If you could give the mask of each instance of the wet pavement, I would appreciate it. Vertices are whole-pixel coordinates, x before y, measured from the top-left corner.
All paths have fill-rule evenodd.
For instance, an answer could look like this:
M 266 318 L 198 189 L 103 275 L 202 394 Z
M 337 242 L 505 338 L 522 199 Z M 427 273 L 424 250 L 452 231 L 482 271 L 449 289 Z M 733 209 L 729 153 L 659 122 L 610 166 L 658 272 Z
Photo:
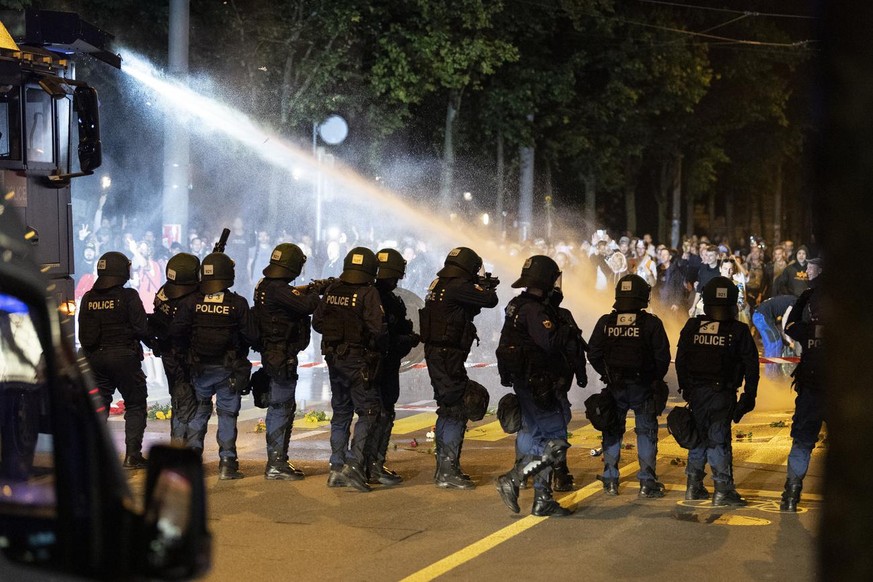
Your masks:
M 751 503 L 739 509 L 714 508 L 709 501 L 684 502 L 684 453 L 666 431 L 666 414 L 661 416 L 658 472 L 668 491 L 664 499 L 638 499 L 635 448 L 623 450 L 621 495 L 607 498 L 595 477 L 601 470 L 601 459 L 589 453 L 600 445 L 599 434 L 585 420 L 581 402 L 597 387 L 570 391 L 575 413 L 571 426 L 569 464 L 578 484 L 575 492 L 555 494 L 562 504 L 577 511 L 567 518 L 537 518 L 529 515 L 533 492 L 521 491 L 521 514 L 513 515 L 501 502 L 492 481 L 511 466 L 514 458 L 514 436 L 503 434 L 492 414 L 469 426 L 462 464 L 479 485 L 474 491 L 446 491 L 433 486 L 433 443 L 426 437 L 436 419 L 426 369 L 404 372 L 401 403 L 389 453 L 389 466 L 404 476 L 404 483 L 391 488 L 376 486 L 372 493 L 326 488 L 329 424 L 297 418 L 290 453 L 293 462 L 307 473 L 304 482 L 264 481 L 264 434 L 256 429 L 265 411 L 253 407 L 248 396 L 239 423 L 238 450 L 245 478 L 237 481 L 218 481 L 214 416 L 204 455 L 210 527 L 214 536 L 214 567 L 207 580 L 283 580 L 306 577 L 328 580 L 392 580 L 544 578 L 602 580 L 628 579 L 811 580 L 817 577 L 815 546 L 821 504 L 824 446 L 816 447 L 798 514 L 778 512 L 790 439 L 791 405 L 783 382 L 775 406 L 762 385 L 761 407 L 735 426 L 734 465 L 738 489 Z M 301 374 L 298 398 L 301 410 L 329 410 L 325 369 L 311 368 Z M 470 375 L 490 388 L 493 407 L 506 389 L 497 386 L 495 369 L 470 368 Z M 146 443 L 167 441 L 168 421 L 149 420 Z M 109 423 L 118 445 L 123 441 L 123 421 L 115 416 Z M 134 490 L 144 487 L 145 470 L 128 473 Z M 635 443 L 631 414 L 624 443 Z

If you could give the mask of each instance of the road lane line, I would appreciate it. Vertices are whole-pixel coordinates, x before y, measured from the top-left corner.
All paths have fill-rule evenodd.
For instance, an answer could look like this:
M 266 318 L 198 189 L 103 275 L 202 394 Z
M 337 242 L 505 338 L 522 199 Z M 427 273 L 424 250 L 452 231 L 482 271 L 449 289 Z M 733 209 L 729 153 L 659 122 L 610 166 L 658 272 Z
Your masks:
M 408 434 L 435 426 L 437 419 L 436 413 L 424 412 L 399 419 L 395 419 L 392 431 L 392 435 L 403 435 Z
M 470 440 L 492 442 L 513 436 L 504 432 L 498 420 L 479 426 L 471 427 L 467 429 L 465 436 L 465 440 Z
M 539 524 L 549 518 L 529 515 L 442 559 L 404 578 L 400 582 L 423 582 L 433 580 L 470 561 L 508 540 Z M 575 492 L 558 499 L 562 506 L 568 507 L 576 505 L 583 500 L 597 493 L 602 491 L 602 482 L 596 481 Z M 625 477 L 640 470 L 638 463 L 634 462 L 627 465 L 620 470 L 620 476 Z

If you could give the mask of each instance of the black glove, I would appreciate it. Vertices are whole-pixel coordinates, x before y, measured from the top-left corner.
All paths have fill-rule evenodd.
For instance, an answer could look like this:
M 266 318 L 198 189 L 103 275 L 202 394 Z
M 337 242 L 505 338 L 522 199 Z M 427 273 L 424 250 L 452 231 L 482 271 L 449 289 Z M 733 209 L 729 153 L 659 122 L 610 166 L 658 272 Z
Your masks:
M 419 345 L 421 340 L 421 336 L 418 334 L 413 332 L 409 334 L 410 342 L 410 347 L 413 348 Z
M 739 397 L 734 413 L 733 418 L 734 423 L 739 423 L 742 418 L 745 414 L 754 410 L 756 401 L 756 397 L 745 392 Z
M 581 377 L 579 373 L 578 372 L 576 375 L 576 382 L 577 386 L 583 388 L 587 387 L 588 383 L 587 373 L 582 373 Z

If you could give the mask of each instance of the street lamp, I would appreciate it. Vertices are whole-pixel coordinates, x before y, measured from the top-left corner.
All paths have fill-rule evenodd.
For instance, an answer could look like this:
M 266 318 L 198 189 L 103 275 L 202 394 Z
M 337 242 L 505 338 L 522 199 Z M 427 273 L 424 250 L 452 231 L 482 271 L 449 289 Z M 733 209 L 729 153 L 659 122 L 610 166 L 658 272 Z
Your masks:
M 321 124 L 314 123 L 312 140 L 313 146 L 313 155 L 319 168 L 316 178 L 315 188 L 316 208 L 315 226 L 316 230 L 315 242 L 320 242 L 322 238 L 321 234 L 322 226 L 322 204 L 324 192 L 324 186 L 323 175 L 321 171 L 321 163 L 324 156 L 324 149 L 318 146 L 318 137 L 328 145 L 339 145 L 345 140 L 348 134 L 348 125 L 344 118 L 336 114 L 328 116 Z

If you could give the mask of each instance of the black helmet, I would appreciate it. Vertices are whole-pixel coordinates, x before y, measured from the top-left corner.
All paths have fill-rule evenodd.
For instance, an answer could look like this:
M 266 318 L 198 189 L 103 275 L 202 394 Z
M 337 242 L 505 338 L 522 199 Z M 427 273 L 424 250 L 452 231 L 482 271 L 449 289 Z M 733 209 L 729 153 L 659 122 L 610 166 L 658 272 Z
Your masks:
M 651 286 L 642 278 L 634 274 L 630 274 L 622 277 L 618 282 L 615 289 L 615 302 L 613 306 L 617 311 L 635 311 L 643 309 L 648 305 L 650 296 Z
M 344 260 L 343 271 L 339 278 L 342 282 L 354 284 L 372 283 L 376 278 L 378 267 L 378 261 L 375 254 L 370 250 L 364 247 L 355 247 L 349 251 Z
M 437 276 L 442 277 L 469 277 L 476 276 L 481 268 L 483 263 L 482 259 L 476 252 L 469 248 L 465 247 L 455 247 L 448 255 L 444 263 L 444 268 L 437 272 Z
M 496 415 L 501 427 L 505 433 L 510 434 L 516 433 L 520 430 L 522 425 L 520 407 L 517 396 L 513 393 L 508 393 L 499 400 Z
M 468 420 L 476 421 L 480 420 L 485 416 L 490 399 L 488 391 L 480 383 L 468 379 L 463 397 L 464 409 Z
M 403 257 L 399 251 L 389 248 L 385 248 L 377 252 L 378 266 L 378 270 L 377 279 L 391 279 L 395 278 L 400 279 L 404 277 L 406 268 L 407 261 Z
M 704 312 L 706 316 L 716 321 L 727 321 L 732 320 L 738 315 L 738 302 L 739 290 L 732 280 L 725 277 L 720 276 L 712 279 L 706 284 L 702 292 L 702 298 L 704 305 Z
M 234 285 L 234 262 L 230 257 L 223 253 L 211 253 L 203 259 L 201 266 L 201 272 L 200 291 L 206 294 L 214 294 L 225 290 Z
M 130 270 L 131 262 L 123 253 L 113 251 L 105 253 L 101 256 L 97 263 L 97 271 L 98 277 L 93 286 L 94 289 L 107 289 L 116 286 L 125 284 L 130 278 Z
M 164 287 L 165 294 L 168 298 L 173 299 L 181 297 L 193 291 L 198 287 L 199 279 L 200 259 L 194 255 L 187 253 L 178 253 L 170 258 L 166 266 L 166 274 L 167 282 Z
M 277 279 L 294 279 L 300 274 L 307 259 L 305 255 L 297 245 L 290 243 L 281 243 L 275 247 L 271 255 L 269 265 L 262 270 L 265 277 Z
M 522 269 L 520 278 L 512 284 L 512 288 L 531 287 L 536 288 L 548 292 L 552 290 L 561 272 L 556 262 L 550 257 L 543 255 L 536 255 L 526 260 Z

